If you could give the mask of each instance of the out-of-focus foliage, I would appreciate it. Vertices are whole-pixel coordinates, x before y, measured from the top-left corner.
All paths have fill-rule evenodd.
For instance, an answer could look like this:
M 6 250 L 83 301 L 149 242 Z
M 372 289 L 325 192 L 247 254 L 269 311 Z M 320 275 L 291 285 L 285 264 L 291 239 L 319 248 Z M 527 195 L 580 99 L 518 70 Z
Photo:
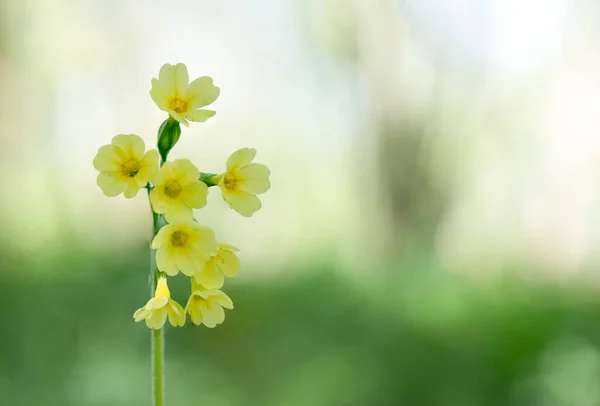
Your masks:
M 168 399 L 171 404 L 195 403 L 221 405 L 484 405 L 589 405 L 600 399 L 593 382 L 600 377 L 600 355 L 595 346 L 600 338 L 597 316 L 600 303 L 589 291 L 530 286 L 512 280 L 484 285 L 450 278 L 424 259 L 412 262 L 402 261 L 388 266 L 413 271 L 387 284 L 382 281 L 366 284 L 362 280 L 341 276 L 339 267 L 328 262 L 291 265 L 306 270 L 301 275 L 235 283 L 229 291 L 237 308 L 229 313 L 227 322 L 213 330 L 188 328 L 169 330 L 167 337 L 167 365 Z M 149 331 L 132 322 L 131 314 L 148 296 L 140 287 L 146 282 L 147 255 L 143 246 L 135 253 L 102 252 L 75 245 L 72 252 L 66 252 L 43 264 L 43 271 L 62 270 L 59 277 L 33 279 L 25 272 L 31 260 L 2 251 L 2 269 L 15 269 L 11 278 L 4 278 L 0 292 L 0 306 L 3 323 L 0 357 L 0 386 L 5 404 L 79 406 L 146 405 L 149 401 Z M 189 287 L 183 277 L 172 282 L 173 297 L 184 297 Z M 88 270 L 86 279 L 76 276 L 83 266 Z

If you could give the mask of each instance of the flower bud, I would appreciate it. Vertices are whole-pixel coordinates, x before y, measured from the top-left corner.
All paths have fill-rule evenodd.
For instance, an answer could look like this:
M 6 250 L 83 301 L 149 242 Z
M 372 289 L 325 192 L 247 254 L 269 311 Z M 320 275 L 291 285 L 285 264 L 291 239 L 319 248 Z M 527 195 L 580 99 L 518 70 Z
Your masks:
M 170 117 L 162 123 L 158 131 L 158 149 L 163 163 L 166 162 L 168 154 L 177 142 L 180 136 L 181 132 L 180 123 L 172 118 Z

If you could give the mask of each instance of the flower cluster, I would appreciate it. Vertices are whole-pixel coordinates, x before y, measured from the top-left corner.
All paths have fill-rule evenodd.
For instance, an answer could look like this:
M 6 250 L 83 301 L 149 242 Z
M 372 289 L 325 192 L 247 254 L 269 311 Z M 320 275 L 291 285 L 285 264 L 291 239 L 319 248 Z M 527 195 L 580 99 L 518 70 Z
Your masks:
M 150 246 L 155 252 L 156 267 L 151 271 L 155 287 L 154 296 L 133 315 L 136 322 L 144 320 L 149 328 L 161 329 L 167 320 L 174 326 L 184 326 L 187 313 L 192 323 L 213 328 L 224 321 L 225 314 L 223 308 L 233 309 L 233 301 L 221 290 L 226 277 L 232 278 L 236 276 L 240 267 L 237 248 L 217 241 L 213 230 L 194 221 L 193 209 L 201 209 L 206 205 L 209 186 L 218 186 L 226 203 L 242 216 L 250 217 L 263 206 L 257 195 L 264 193 L 270 188 L 270 170 L 264 165 L 252 162 L 257 154 L 255 149 L 243 148 L 233 153 L 226 162 L 225 171 L 219 174 L 201 172 L 189 159 L 167 160 L 169 152 L 176 145 L 181 133 L 180 123 L 189 127 L 189 121 L 203 122 L 215 115 L 215 111 L 200 109 L 211 104 L 219 97 L 220 90 L 210 77 L 200 77 L 190 83 L 186 66 L 181 63 L 175 65 L 165 64 L 160 70 L 158 79 L 152 78 L 150 94 L 157 106 L 169 114 L 169 118 L 163 122 L 158 131 L 157 148 L 148 150 L 140 137 L 132 134 L 121 134 L 114 137 L 111 143 L 100 148 L 92 164 L 99 172 L 97 183 L 105 195 L 111 197 L 122 194 L 128 199 L 136 196 L 141 188 L 147 189 L 154 217 L 154 235 Z M 185 308 L 171 298 L 166 279 L 180 273 L 190 278 L 191 294 Z

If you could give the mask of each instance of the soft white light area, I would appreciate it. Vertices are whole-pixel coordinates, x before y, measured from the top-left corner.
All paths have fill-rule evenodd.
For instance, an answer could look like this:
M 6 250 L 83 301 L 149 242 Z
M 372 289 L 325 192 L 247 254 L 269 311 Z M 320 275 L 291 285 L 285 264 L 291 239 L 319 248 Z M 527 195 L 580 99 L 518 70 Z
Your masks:
M 489 60 L 491 67 L 517 74 L 533 73 L 540 70 L 553 59 L 557 57 L 562 45 L 562 38 L 564 33 L 569 1 L 563 0 L 488 0 L 489 9 L 488 13 L 489 23 Z

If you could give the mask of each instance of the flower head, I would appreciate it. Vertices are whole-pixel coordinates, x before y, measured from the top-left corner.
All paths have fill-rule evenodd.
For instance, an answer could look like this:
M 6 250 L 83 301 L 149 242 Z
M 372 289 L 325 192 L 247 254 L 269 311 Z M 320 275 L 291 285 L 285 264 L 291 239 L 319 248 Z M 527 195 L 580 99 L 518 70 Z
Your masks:
M 211 257 L 217 253 L 218 247 L 216 242 L 214 233 L 210 228 L 200 225 L 193 221 L 181 221 L 172 223 L 161 228 L 153 240 L 151 247 L 156 250 L 156 263 L 159 270 L 170 276 L 174 276 L 180 271 L 184 274 L 190 277 L 203 270 L 205 264 Z
M 213 80 L 209 77 L 201 77 L 189 83 L 189 77 L 187 68 L 183 63 L 178 63 L 177 65 L 165 64 L 160 70 L 158 79 L 153 78 L 150 94 L 155 103 L 160 109 L 169 113 L 171 117 L 186 126 L 189 125 L 187 120 L 198 122 L 203 122 L 215 115 L 215 111 L 209 110 L 204 110 L 199 108 L 212 104 L 220 94 L 220 89 L 213 85 Z
M 196 282 L 204 287 L 208 289 L 218 289 L 222 287 L 224 283 L 224 275 L 232 278 L 236 277 L 240 267 L 240 261 L 235 252 L 239 252 L 239 249 L 233 246 L 225 244 L 219 244 L 218 252 L 208 261 L 201 272 L 194 275 Z
M 163 164 L 154 180 L 155 186 L 150 193 L 150 198 L 153 209 L 156 213 L 164 214 L 166 220 L 171 223 L 178 220 L 191 220 L 193 217 L 192 208 L 198 209 L 204 207 L 207 201 L 208 188 L 205 183 L 199 180 L 200 173 L 196 167 L 187 159 L 177 159 Z
M 231 208 L 243 216 L 249 217 L 262 207 L 261 201 L 256 195 L 264 193 L 270 188 L 270 171 L 265 165 L 252 162 L 256 154 L 256 149 L 244 148 L 233 153 L 228 159 L 226 172 L 218 175 L 215 179 L 221 189 L 223 198 Z
M 166 278 L 160 277 L 158 281 L 154 297 L 150 299 L 145 306 L 137 310 L 134 314 L 134 320 L 138 322 L 145 319 L 148 327 L 157 330 L 162 328 L 168 316 L 169 322 L 175 327 L 185 325 L 185 315 L 186 313 L 180 304 L 170 298 L 170 292 L 168 288 Z
M 197 325 L 203 324 L 207 327 L 212 328 L 219 324 L 223 323 L 225 316 L 223 308 L 233 309 L 233 304 L 230 298 L 224 292 L 217 290 L 208 290 L 199 285 L 192 278 L 192 292 L 186 306 L 185 310 L 190 316 L 191 321 Z
M 154 150 L 145 151 L 145 144 L 139 136 L 132 134 L 119 134 L 114 137 L 111 144 L 100 147 L 93 162 L 94 168 L 100 171 L 96 182 L 106 196 L 112 197 L 123 193 L 126 198 L 131 198 L 137 195 L 138 191 L 154 178 L 158 169 L 158 152 Z

